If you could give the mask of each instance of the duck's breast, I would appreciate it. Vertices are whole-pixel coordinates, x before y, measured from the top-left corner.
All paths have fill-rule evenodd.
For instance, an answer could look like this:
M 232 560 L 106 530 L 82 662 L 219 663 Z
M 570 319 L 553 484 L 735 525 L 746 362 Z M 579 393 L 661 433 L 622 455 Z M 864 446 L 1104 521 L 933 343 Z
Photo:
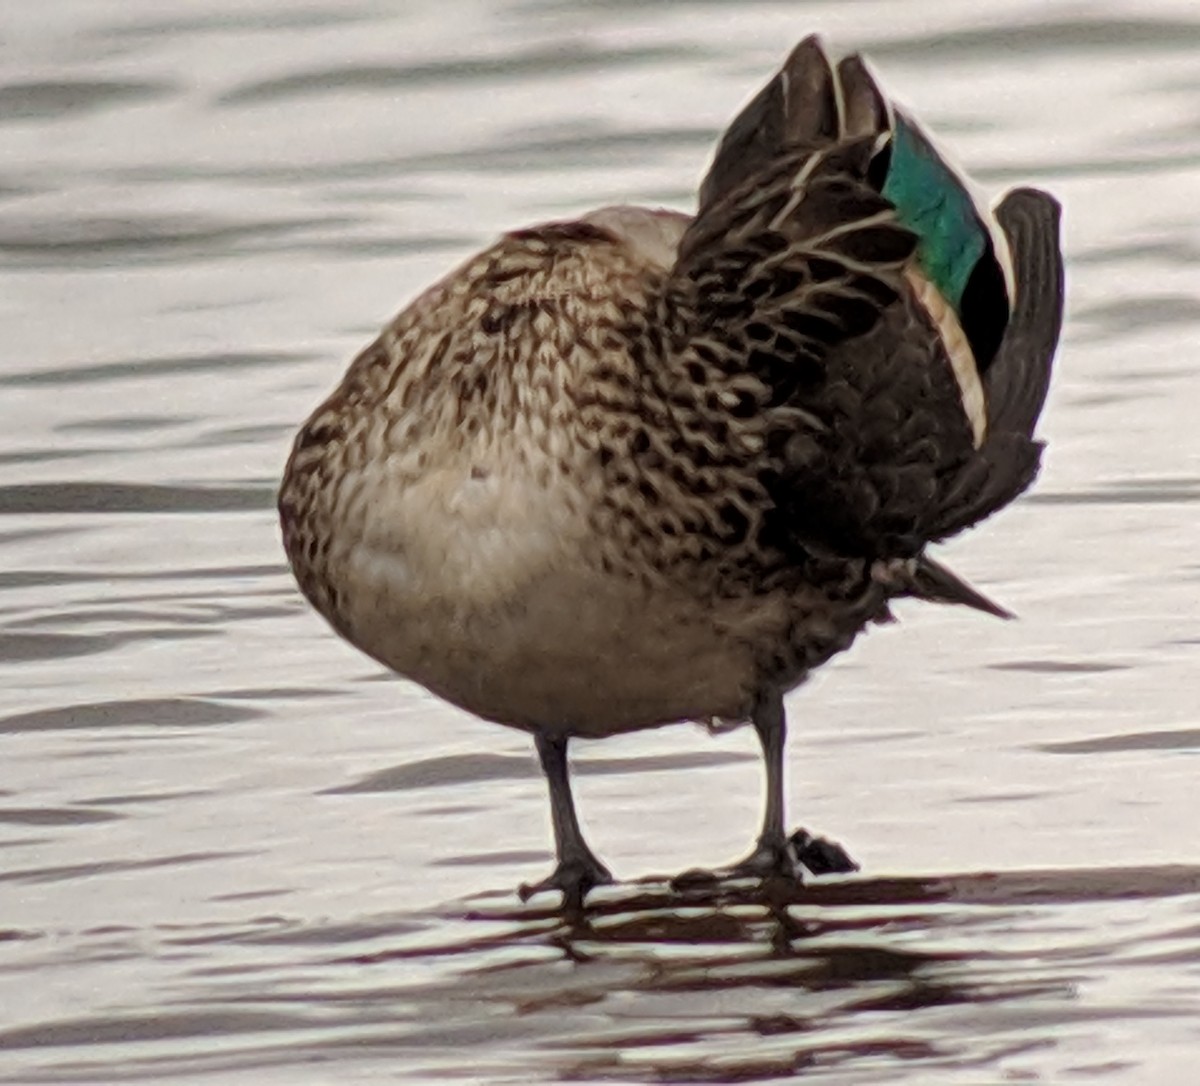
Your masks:
M 531 730 L 597 737 L 678 720 L 744 716 L 753 687 L 753 656 L 703 600 L 659 580 L 605 572 L 589 523 L 572 497 L 510 475 L 442 471 L 378 501 L 360 539 L 346 551 L 338 574 L 344 633 L 351 642 L 392 669 L 479 716 Z

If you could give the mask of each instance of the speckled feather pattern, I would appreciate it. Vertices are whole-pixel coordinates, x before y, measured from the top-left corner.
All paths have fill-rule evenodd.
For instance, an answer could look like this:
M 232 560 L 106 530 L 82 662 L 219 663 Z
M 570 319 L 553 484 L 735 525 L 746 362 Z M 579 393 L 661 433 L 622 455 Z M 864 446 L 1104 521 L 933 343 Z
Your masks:
M 943 328 L 913 286 L 915 237 L 897 218 L 872 177 L 878 140 L 869 134 L 763 148 L 757 169 L 715 163 L 698 217 L 622 207 L 510 233 L 420 296 L 363 352 L 297 436 L 279 498 L 285 546 L 303 593 L 344 637 L 391 668 L 484 718 L 546 734 L 597 736 L 686 719 L 745 718 L 762 688 L 788 689 L 887 613 L 888 599 L 911 588 L 906 576 L 925 545 L 1013 498 L 1031 480 L 1038 454 L 1028 432 L 987 435 L 970 419 Z

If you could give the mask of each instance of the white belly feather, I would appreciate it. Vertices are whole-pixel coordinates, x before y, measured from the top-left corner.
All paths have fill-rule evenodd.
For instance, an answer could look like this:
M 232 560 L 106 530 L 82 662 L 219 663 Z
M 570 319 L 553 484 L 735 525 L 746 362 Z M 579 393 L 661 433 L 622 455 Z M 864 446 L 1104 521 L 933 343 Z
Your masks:
M 363 487 L 375 494 L 361 508 L 362 532 L 342 552 L 342 614 L 350 641 L 375 658 L 442 697 L 482 717 L 533 730 L 596 736 L 711 715 L 744 718 L 754 686 L 751 654 L 721 619 L 689 596 L 601 572 L 591 564 L 587 519 L 562 489 L 534 487 L 529 479 L 489 472 L 477 478 L 468 470 L 434 471 L 403 488 Z

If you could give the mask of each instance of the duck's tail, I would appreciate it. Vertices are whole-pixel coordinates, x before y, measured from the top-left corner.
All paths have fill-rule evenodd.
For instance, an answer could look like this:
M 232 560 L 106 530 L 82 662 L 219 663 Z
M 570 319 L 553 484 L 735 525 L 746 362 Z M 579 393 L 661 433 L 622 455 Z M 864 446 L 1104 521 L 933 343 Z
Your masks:
M 1017 285 L 1012 313 L 996 356 L 984 375 L 989 438 L 939 496 L 939 509 L 930 538 L 942 540 L 978 522 L 1013 500 L 1032 483 L 1039 469 L 1043 445 L 1032 436 L 1048 390 L 1064 309 L 1064 264 L 1059 240 L 1060 204 L 1046 192 L 1030 187 L 1011 190 L 997 205 L 996 215 L 1012 253 Z
M 872 579 L 887 589 L 890 595 L 918 599 L 929 602 L 966 606 L 998 618 L 1012 619 L 1015 615 L 980 592 L 945 566 L 924 554 L 915 558 L 875 562 L 871 572 Z
M 701 186 L 699 204 L 701 213 L 769 168 L 788 150 L 803 147 L 816 148 L 849 138 L 875 136 L 891 129 L 892 114 L 890 105 L 860 56 L 850 56 L 834 67 L 819 37 L 811 34 L 796 46 L 779 71 L 739 113 L 719 142 L 711 166 Z
M 913 117 L 885 95 L 864 57 L 854 53 L 833 64 L 820 38 L 813 34 L 796 46 L 779 71 L 734 120 L 721 141 L 700 191 L 700 213 L 768 170 L 786 152 L 866 140 L 871 160 L 869 178 L 880 194 L 894 207 L 897 221 L 917 237 L 916 266 L 953 309 L 972 348 L 973 364 L 982 376 L 995 355 L 1007 324 L 1015 277 L 1006 237 L 988 206 L 979 199 L 966 175 Z

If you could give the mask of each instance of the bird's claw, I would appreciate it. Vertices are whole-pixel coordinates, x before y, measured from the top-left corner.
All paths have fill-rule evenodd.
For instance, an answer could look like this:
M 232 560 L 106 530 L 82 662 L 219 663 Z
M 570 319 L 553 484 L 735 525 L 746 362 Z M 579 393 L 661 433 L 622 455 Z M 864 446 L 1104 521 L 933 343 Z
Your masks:
M 849 874 L 859 870 L 859 865 L 854 861 L 840 844 L 821 837 L 815 837 L 802 828 L 795 831 L 789 839 L 790 848 L 794 852 L 797 862 L 815 876 L 830 874 Z
M 859 870 L 858 866 L 841 846 L 824 838 L 813 836 L 805 829 L 798 829 L 789 837 L 761 837 L 750 855 L 729 867 L 712 871 L 688 871 L 672 880 L 672 888 L 685 889 L 744 879 L 754 879 L 764 882 L 780 880 L 803 884 L 805 872 L 814 876 L 850 873 Z
M 577 912 L 582 909 L 584 898 L 595 887 L 612 883 L 613 877 L 606 867 L 593 855 L 562 859 L 548 877 L 532 884 L 522 884 L 517 891 L 522 902 L 526 902 L 536 894 L 554 890 L 561 892 L 564 909 Z

